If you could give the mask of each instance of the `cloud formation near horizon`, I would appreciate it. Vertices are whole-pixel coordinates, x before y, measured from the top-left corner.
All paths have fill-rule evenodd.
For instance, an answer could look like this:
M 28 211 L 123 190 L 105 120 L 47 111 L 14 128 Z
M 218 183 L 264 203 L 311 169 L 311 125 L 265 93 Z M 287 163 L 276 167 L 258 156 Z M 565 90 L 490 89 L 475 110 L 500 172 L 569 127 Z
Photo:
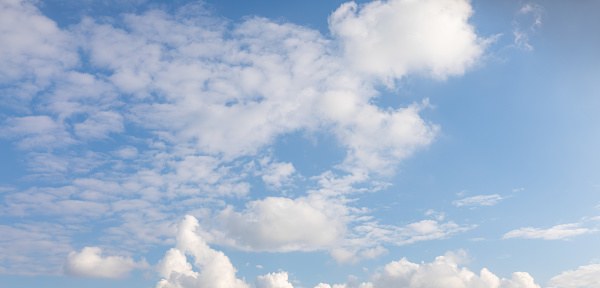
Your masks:
M 501 279 L 484 267 L 478 275 L 463 267 L 459 267 L 467 260 L 465 251 L 461 250 L 457 252 L 450 252 L 438 257 L 432 263 L 413 263 L 404 258 L 398 261 L 394 261 L 378 269 L 376 273 L 372 275 L 372 282 L 356 283 L 351 286 L 347 284 L 334 284 L 333 288 L 347 288 L 351 287 L 368 288 L 406 287 L 411 288 L 434 287 L 463 288 L 541 288 L 527 272 L 514 272 L 511 279 Z M 156 288 L 180 288 L 203 287 L 228 288 L 246 288 L 251 286 L 235 276 L 237 271 L 233 266 L 226 255 L 210 248 L 197 232 L 199 225 L 198 220 L 189 215 L 180 224 L 176 248 L 170 249 L 158 265 L 160 273 L 164 278 L 157 284 Z M 256 277 L 256 288 L 294 288 L 293 284 L 289 281 L 287 272 L 283 271 Z M 320 283 L 314 288 L 332 288 L 330 284 Z M 185 255 L 191 255 L 194 259 L 193 265 L 188 262 Z

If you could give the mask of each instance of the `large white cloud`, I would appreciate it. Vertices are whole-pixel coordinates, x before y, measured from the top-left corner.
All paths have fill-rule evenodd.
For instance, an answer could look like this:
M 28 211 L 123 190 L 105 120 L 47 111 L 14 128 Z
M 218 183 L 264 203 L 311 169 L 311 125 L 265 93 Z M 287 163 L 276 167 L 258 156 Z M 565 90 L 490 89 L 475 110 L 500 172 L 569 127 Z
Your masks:
M 566 271 L 550 279 L 549 284 L 549 288 L 574 288 L 579 287 L 596 288 L 600 287 L 600 264 L 591 264 L 589 265 L 581 266 L 577 268 L 579 269 Z
M 410 73 L 420 73 L 442 79 L 450 76 L 463 74 L 466 69 L 474 65 L 485 49 L 485 41 L 477 36 L 474 27 L 467 22 L 473 13 L 469 0 L 429 0 L 423 1 L 391 0 L 389 1 L 375 1 L 360 5 L 353 2 L 345 3 L 332 14 L 329 19 L 331 32 L 343 43 L 346 56 L 358 70 L 389 80 L 402 77 Z

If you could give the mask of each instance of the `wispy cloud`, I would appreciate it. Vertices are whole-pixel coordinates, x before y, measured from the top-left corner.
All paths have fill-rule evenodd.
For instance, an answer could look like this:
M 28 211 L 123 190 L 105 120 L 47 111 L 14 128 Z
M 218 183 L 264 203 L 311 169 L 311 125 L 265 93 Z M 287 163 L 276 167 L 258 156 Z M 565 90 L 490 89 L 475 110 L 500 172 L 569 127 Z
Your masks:
M 571 223 L 569 224 L 565 224 L 557 225 L 547 229 L 543 229 L 530 227 L 521 228 L 516 230 L 513 230 L 507 233 L 503 237 L 503 239 L 516 238 L 534 239 L 553 240 L 560 240 L 569 239 L 572 237 L 595 232 L 599 231 L 597 229 L 589 228 L 585 228 L 581 227 L 583 223 Z
M 517 12 L 515 16 L 515 20 L 513 22 L 514 30 L 513 28 L 514 41 L 514 45 L 518 48 L 531 51 L 533 47 L 529 42 L 531 35 L 537 31 L 542 25 L 542 17 L 544 9 L 541 5 L 533 3 L 527 3 L 520 8 Z
M 491 195 L 480 195 L 468 197 L 458 200 L 453 201 L 452 204 L 457 207 L 472 207 L 472 208 L 480 206 L 493 206 L 502 200 L 506 198 L 501 196 L 497 194 L 493 194 Z

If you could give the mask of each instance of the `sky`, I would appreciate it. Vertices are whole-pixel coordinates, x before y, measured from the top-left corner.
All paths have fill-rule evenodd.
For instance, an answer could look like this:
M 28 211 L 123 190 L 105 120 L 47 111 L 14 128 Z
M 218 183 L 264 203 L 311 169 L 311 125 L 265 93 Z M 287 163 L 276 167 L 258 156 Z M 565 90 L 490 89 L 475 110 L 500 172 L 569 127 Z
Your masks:
M 315 288 L 457 287 L 600 287 L 600 112 L 600 33 L 600 1 L 568 1 L 397 0 L 347 2 L 335 0 L 243 1 L 65 0 L 0 0 L 0 287 Z

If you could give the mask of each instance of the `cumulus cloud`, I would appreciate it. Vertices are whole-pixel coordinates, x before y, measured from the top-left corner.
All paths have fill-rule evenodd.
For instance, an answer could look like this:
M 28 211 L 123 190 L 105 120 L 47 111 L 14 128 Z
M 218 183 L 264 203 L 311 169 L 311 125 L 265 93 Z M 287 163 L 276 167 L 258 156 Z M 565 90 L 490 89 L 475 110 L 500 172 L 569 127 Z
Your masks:
M 326 200 L 318 197 L 302 197 L 294 199 L 282 197 L 269 197 L 262 200 L 253 201 L 247 204 L 245 210 L 241 212 L 236 212 L 232 206 L 220 212 L 215 218 L 220 224 L 212 234 L 220 238 L 215 238 L 210 242 L 216 242 L 246 250 L 263 251 L 278 251 L 282 252 L 302 250 L 306 251 L 322 249 L 326 249 L 333 246 L 345 236 L 347 223 L 343 217 L 347 215 L 349 208 Z M 341 210 L 336 212 L 336 207 Z
M 293 175 L 297 172 L 293 164 L 288 162 L 273 162 L 269 157 L 265 157 L 259 161 L 262 170 L 258 173 L 265 184 L 271 189 L 281 189 L 285 185 L 289 185 L 292 181 Z
M 464 267 L 458 267 L 465 260 L 466 254 L 464 251 L 458 251 L 458 253 L 450 252 L 438 257 L 432 263 L 413 263 L 404 258 L 398 261 L 391 262 L 380 269 L 373 277 L 371 288 L 398 287 L 452 287 L 509 288 L 539 288 L 540 286 L 535 283 L 533 278 L 527 272 L 517 272 L 513 273 L 511 279 L 499 278 L 484 267 L 478 275 Z
M 398 261 L 393 261 L 378 269 L 371 277 L 370 282 L 359 283 L 352 276 L 349 283 L 332 285 L 320 282 L 315 288 L 348 288 L 352 287 L 363 288 L 411 287 L 420 288 L 424 287 L 491 288 L 539 288 L 532 277 L 526 272 L 513 272 L 511 279 L 499 278 L 484 267 L 478 276 L 466 267 L 459 267 L 468 261 L 467 254 L 463 249 L 455 252 L 447 252 L 444 256 L 440 256 L 430 263 L 413 263 L 404 258 Z M 157 266 L 163 279 L 157 284 L 157 288 L 175 287 L 180 288 L 203 287 L 230 288 L 241 287 L 246 288 L 250 286 L 242 280 L 235 278 L 236 270 L 226 255 L 209 247 L 199 233 L 199 224 L 195 217 L 189 215 L 180 223 L 176 247 L 169 250 Z M 294 288 L 286 271 L 270 273 L 256 277 L 256 288 Z M 187 260 L 186 255 L 194 257 L 194 265 L 190 264 Z M 200 270 L 194 272 L 193 266 Z
M 199 224 L 196 218 L 188 215 L 181 223 L 179 229 L 176 248 L 170 249 L 162 260 L 158 263 L 157 268 L 160 274 L 163 279 L 157 284 L 156 288 L 171 288 L 204 287 L 227 288 L 247 288 L 249 287 L 243 280 L 237 279 L 235 275 L 237 271 L 231 263 L 228 257 L 222 252 L 211 249 L 201 237 L 195 232 L 198 228 Z M 191 255 L 194 259 L 194 266 L 201 271 L 194 271 L 192 265 L 187 260 L 186 255 Z
M 566 271 L 550 279 L 549 284 L 549 288 L 575 288 L 579 287 L 596 288 L 600 288 L 600 281 L 597 280 L 600 279 L 600 264 L 590 264 L 592 265 L 581 266 L 577 268 L 579 269 Z
M 256 287 L 259 288 L 294 288 L 292 284 L 288 280 L 288 273 L 284 271 L 282 272 L 274 273 L 270 273 L 262 276 L 258 276 L 256 282 Z
M 423 1 L 392 0 L 388 1 L 376 1 L 360 5 L 353 2 L 345 3 L 332 14 L 329 19 L 331 32 L 343 43 L 345 55 L 359 71 L 371 74 L 384 79 L 400 78 L 410 73 L 420 73 L 442 79 L 451 76 L 462 74 L 478 60 L 485 48 L 484 39 L 479 38 L 468 21 L 473 12 L 469 2 L 460 0 L 454 1 L 431 0 Z
M 453 201 L 452 204 L 457 207 L 468 206 L 466 207 L 488 206 L 492 206 L 496 204 L 502 200 L 506 198 L 501 196 L 497 194 L 491 195 L 480 195 L 468 197 L 458 200 Z
M 68 256 L 63 268 L 65 274 L 78 277 L 105 278 L 123 278 L 127 276 L 131 270 L 138 268 L 149 268 L 148 264 L 143 259 L 139 262 L 136 262 L 132 259 L 128 257 L 116 256 L 109 256 L 103 257 L 101 248 L 95 247 L 85 247 L 79 252 L 71 251 Z
M 516 238 L 534 239 L 555 240 L 559 240 L 568 239 L 572 237 L 597 231 L 597 229 L 584 228 L 580 228 L 583 223 L 571 223 L 567 224 L 563 224 L 554 226 L 548 229 L 542 229 L 530 227 L 526 227 L 511 231 L 507 233 L 503 236 L 503 239 Z

